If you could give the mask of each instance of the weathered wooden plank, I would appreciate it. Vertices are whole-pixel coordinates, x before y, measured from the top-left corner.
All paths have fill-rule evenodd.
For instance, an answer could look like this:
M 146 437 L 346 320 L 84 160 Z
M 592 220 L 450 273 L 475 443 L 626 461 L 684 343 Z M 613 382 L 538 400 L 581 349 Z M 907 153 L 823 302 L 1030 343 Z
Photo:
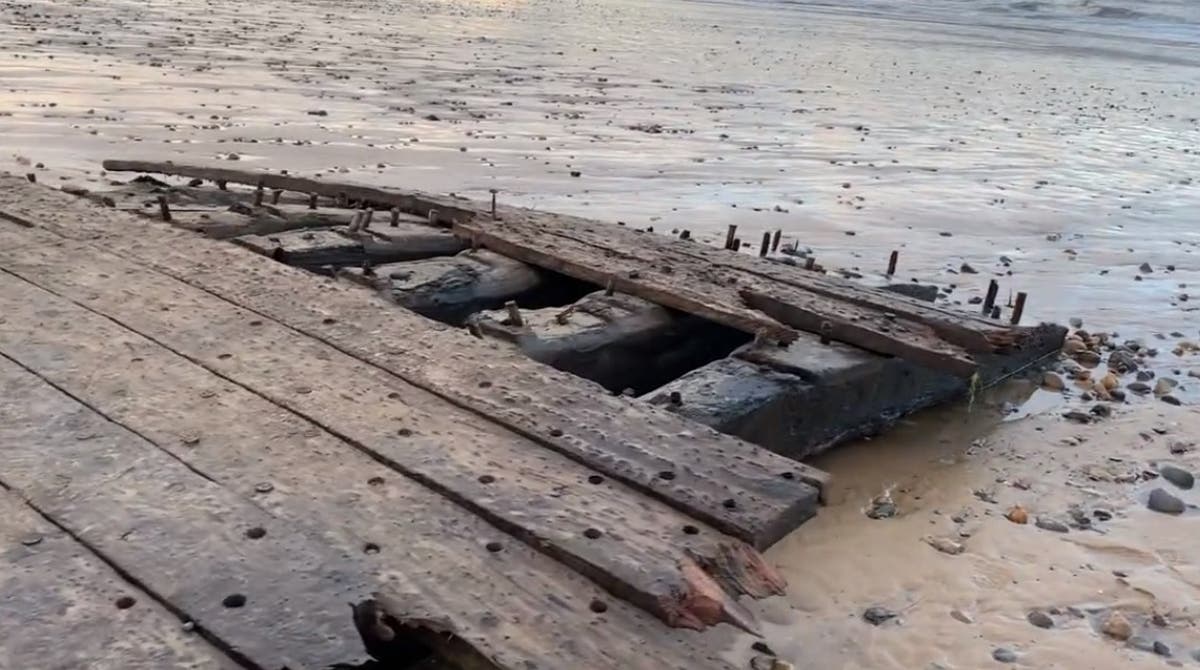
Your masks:
M 265 264 L 247 251 L 40 188 L 27 188 L 18 178 L 0 178 L 0 212 L 21 221 L 33 221 L 61 235 L 106 243 L 114 253 L 147 265 L 317 338 L 354 357 L 383 368 L 420 387 L 622 481 L 638 486 L 672 505 L 761 548 L 772 543 L 815 513 L 815 491 L 806 481 L 820 486 L 826 474 L 634 400 L 606 395 L 595 385 L 533 362 L 514 352 L 401 310 L 381 308 L 388 304 L 353 286 L 322 280 L 302 271 L 278 264 Z M 658 476 L 670 469 L 673 480 Z
M 941 337 L 974 353 L 994 351 L 1021 337 L 1023 330 L 1006 327 L 970 314 L 953 310 L 892 292 L 887 292 L 785 264 L 774 262 L 689 241 L 578 217 L 516 208 L 506 208 L 502 210 L 503 220 L 535 229 L 538 234 L 561 236 L 601 248 L 620 249 L 643 259 L 654 259 L 674 265 L 701 264 L 738 272 L 744 281 L 778 282 L 853 305 L 891 313 L 930 327 Z
M 214 181 L 255 185 L 260 184 L 267 188 L 316 194 L 331 198 L 400 207 L 405 212 L 427 218 L 430 210 L 435 210 L 437 220 L 449 222 L 471 219 L 475 214 L 469 201 L 460 201 L 410 190 L 384 189 L 349 183 L 323 181 L 293 176 L 283 173 L 261 172 L 163 162 L 128 160 L 104 160 L 103 165 L 105 170 L 117 172 L 124 171 L 166 174 Z
M 147 339 L 45 291 L 7 276 L 0 287 L 6 321 L 0 325 L 0 350 L 158 445 L 166 452 L 229 489 L 252 498 L 261 508 L 322 538 L 342 556 L 361 555 L 363 574 L 401 596 L 411 616 L 445 622 L 459 637 L 500 668 L 555 667 L 574 660 L 592 667 L 686 667 L 697 658 L 703 667 L 722 668 L 706 638 L 669 629 L 633 607 L 613 598 L 585 579 L 508 536 L 467 511 L 346 444 L 317 425 L 207 371 Z M 363 394 L 364 409 L 380 422 L 378 406 Z M 636 657 L 626 651 L 627 639 L 641 640 Z M 606 604 L 604 617 L 591 611 L 593 601 Z M 607 490 L 610 485 L 581 484 Z
M 818 333 L 832 340 L 848 343 L 869 351 L 891 355 L 931 369 L 945 371 L 961 377 L 969 377 L 978 369 L 977 363 L 966 351 L 939 338 L 928 326 L 898 318 L 888 318 L 851 305 L 831 310 L 826 299 L 801 289 L 776 285 L 742 289 L 739 293 L 748 304 L 784 322 L 806 331 Z
M 685 269 L 658 263 L 646 263 L 615 250 L 600 252 L 558 237 L 533 237 L 516 228 L 500 222 L 455 224 L 453 230 L 456 235 L 506 256 L 621 292 L 637 296 L 665 306 L 696 315 L 747 333 L 763 335 L 771 339 L 787 343 L 797 338 L 795 331 L 762 314 L 746 309 L 718 275 L 698 284 L 687 281 L 693 275 Z
M 742 595 L 764 596 L 782 593 L 784 583 L 754 550 L 622 485 L 592 485 L 596 472 L 517 436 L 333 348 L 184 283 L 77 242 L 62 241 L 10 255 L 0 248 L 0 269 L 11 276 L 0 277 L 0 305 L 16 335 L 0 338 L 0 350 L 10 352 L 54 345 L 32 367 L 39 372 L 62 361 L 77 340 L 92 337 L 103 343 L 122 339 L 122 329 L 131 329 L 192 361 L 323 426 L 379 460 L 456 501 L 534 547 L 580 571 L 617 596 L 643 607 L 671 625 L 698 628 L 726 621 L 754 629 L 751 617 L 733 599 Z M 51 305 L 58 315 L 35 324 L 21 318 L 23 304 Z M 724 583 L 696 582 L 686 567 L 695 561 Z M 122 354 L 119 346 L 100 356 L 89 350 L 75 365 Z M 151 434 L 135 414 L 123 422 L 143 435 Z M 106 412 L 114 396 L 102 395 L 89 402 Z M 84 397 L 69 373 L 56 382 Z M 34 284 L 66 299 L 34 289 Z
M 181 621 L 135 584 L 126 581 L 96 555 L 35 512 L 14 494 L 0 490 L 0 630 L 6 631 L 4 643 L 0 645 L 0 667 L 111 670 L 160 670 L 167 667 L 183 670 L 232 670 L 237 664 L 201 637 L 183 630 Z
M 319 549 L 292 528 L 192 470 L 145 441 L 63 394 L 6 358 L 0 356 L 0 444 L 4 444 L 4 459 L 0 466 L 0 484 L 13 490 L 96 554 L 135 578 L 138 584 L 228 654 L 251 667 L 321 668 L 362 658 L 361 644 L 346 612 L 346 603 L 372 590 L 356 560 Z M 249 542 L 244 534 L 248 528 L 263 528 L 271 541 Z M 227 598 L 240 595 L 246 600 L 238 607 L 226 606 Z
M 643 254 L 632 243 L 602 247 L 508 221 L 455 225 L 454 233 L 476 240 L 501 253 L 585 279 L 600 280 L 607 272 L 623 278 L 619 289 L 659 303 L 732 325 L 732 321 L 713 316 L 733 303 L 748 305 L 772 320 L 805 331 L 821 333 L 871 351 L 898 356 L 926 366 L 969 377 L 976 363 L 959 348 L 944 342 L 926 326 L 898 320 L 882 312 L 833 300 L 792 287 L 760 282 L 735 271 L 716 270 L 708 265 Z

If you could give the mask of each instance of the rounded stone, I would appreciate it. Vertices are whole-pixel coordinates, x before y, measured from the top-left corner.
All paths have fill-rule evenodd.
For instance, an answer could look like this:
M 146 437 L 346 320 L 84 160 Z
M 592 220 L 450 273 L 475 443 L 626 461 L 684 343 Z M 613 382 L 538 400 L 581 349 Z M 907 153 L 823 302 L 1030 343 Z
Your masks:
M 1184 503 L 1178 498 L 1161 488 L 1155 488 L 1150 494 L 1147 503 L 1147 507 L 1151 510 L 1166 514 L 1176 515 L 1181 514 L 1185 509 Z
M 1194 475 L 1188 471 L 1173 465 L 1161 465 L 1158 470 L 1161 477 L 1182 489 L 1192 489 L 1195 481 Z
M 1017 654 L 1013 651 L 1003 647 L 994 649 L 992 655 L 993 659 L 1002 663 L 1014 663 L 1017 659 Z

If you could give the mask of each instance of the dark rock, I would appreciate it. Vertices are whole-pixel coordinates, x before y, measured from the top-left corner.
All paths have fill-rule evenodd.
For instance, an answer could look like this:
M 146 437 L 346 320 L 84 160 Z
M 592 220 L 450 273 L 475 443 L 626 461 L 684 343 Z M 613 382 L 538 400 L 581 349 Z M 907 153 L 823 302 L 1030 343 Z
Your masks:
M 1125 373 L 1132 372 L 1138 370 L 1139 366 L 1135 356 L 1132 352 L 1126 349 L 1117 349 L 1110 354 L 1108 360 L 1108 366 L 1112 369 Z
M 1189 489 L 1193 488 L 1195 481 L 1193 474 L 1186 470 L 1173 465 L 1164 465 L 1159 467 L 1158 471 L 1162 478 L 1182 489 Z
M 1035 523 L 1036 527 L 1048 531 L 1060 533 L 1065 533 L 1069 532 L 1069 527 L 1063 522 L 1054 518 L 1039 516 Z
M 1155 376 L 1154 372 L 1149 370 L 1138 370 L 1136 377 L 1137 381 L 1146 382 L 1152 380 Z
M 1093 418 L 1090 414 L 1075 410 L 1071 410 L 1066 412 L 1063 414 L 1064 418 L 1077 423 L 1086 424 L 1092 422 Z
M 1153 652 L 1158 655 L 1166 657 L 1170 657 L 1172 654 L 1170 647 L 1166 644 L 1160 641 L 1155 641 L 1153 644 Z
M 1156 488 L 1150 493 L 1147 504 L 1147 507 L 1152 510 L 1167 514 L 1181 514 L 1185 509 L 1184 503 L 1178 498 L 1161 488 Z
M 1107 521 L 1112 519 L 1113 517 L 1112 513 L 1109 511 L 1101 509 L 1097 509 L 1093 511 L 1093 515 L 1097 520 L 1102 521 Z
M 1088 411 L 1093 415 L 1102 418 L 1106 418 L 1112 416 L 1112 410 L 1110 406 L 1105 404 L 1096 404 Z
M 964 262 L 960 267 L 960 272 L 963 274 L 976 274 L 979 272 L 969 264 Z
M 1154 642 L 1146 637 L 1138 635 L 1130 638 L 1126 644 L 1130 647 L 1142 651 L 1154 653 Z
M 777 655 L 765 642 L 757 641 L 752 644 L 752 650 L 764 654 L 775 656 Z
M 862 617 L 864 620 L 873 625 L 878 626 L 898 616 L 897 612 L 881 606 L 873 606 L 868 608 L 863 612 Z
M 1003 647 L 994 649 L 992 655 L 993 659 L 1002 663 L 1014 663 L 1017 659 L 1017 654 L 1013 651 Z
M 1120 389 L 1113 389 L 1109 390 L 1110 397 L 1115 401 L 1122 402 L 1126 399 L 1126 395 L 1124 391 Z
M 1152 266 L 1147 262 L 1143 262 L 1139 267 L 1139 271 L 1143 273 L 1152 273 L 1153 271 Z
M 1160 400 L 1164 402 L 1175 406 L 1179 406 L 1183 403 L 1175 396 L 1170 394 L 1165 395 L 1161 396 Z
M 1151 387 L 1147 384 L 1143 382 L 1133 382 L 1126 386 L 1127 390 L 1141 395 L 1145 395 L 1151 392 Z
M 1048 629 L 1054 627 L 1054 620 L 1045 612 L 1041 610 L 1032 610 L 1027 615 L 1027 619 L 1029 623 L 1039 628 Z

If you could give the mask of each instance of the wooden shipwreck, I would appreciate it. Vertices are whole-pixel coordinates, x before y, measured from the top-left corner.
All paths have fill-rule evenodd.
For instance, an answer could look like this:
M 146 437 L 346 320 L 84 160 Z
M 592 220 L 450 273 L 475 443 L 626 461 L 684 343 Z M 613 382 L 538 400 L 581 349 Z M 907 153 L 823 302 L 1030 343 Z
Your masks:
M 781 262 L 594 221 L 420 193 L 210 167 L 108 160 L 106 170 L 171 175 L 171 183 L 143 176 L 108 192 L 63 192 L 0 176 L 0 493 L 4 604 L 0 624 L 23 635 L 0 651 L 1 667 L 365 667 L 368 652 L 387 667 L 407 667 L 431 655 L 463 668 L 733 668 L 748 662 L 758 623 L 740 600 L 782 594 L 788 586 L 759 553 L 816 513 L 827 475 L 797 460 L 839 441 L 879 430 L 896 417 L 1022 370 L 1061 346 L 1063 328 L 1008 325 Z M 731 655 L 726 625 L 748 640 Z

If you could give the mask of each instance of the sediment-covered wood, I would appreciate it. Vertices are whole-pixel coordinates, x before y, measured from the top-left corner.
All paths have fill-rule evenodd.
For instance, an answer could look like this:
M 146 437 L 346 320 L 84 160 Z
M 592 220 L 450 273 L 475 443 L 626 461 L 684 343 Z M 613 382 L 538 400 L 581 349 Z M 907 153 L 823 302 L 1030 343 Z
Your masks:
M 977 364 L 966 351 L 939 338 L 928 326 L 898 318 L 893 318 L 848 304 L 830 305 L 829 299 L 792 287 L 771 286 L 742 289 L 740 294 L 746 303 L 781 321 L 802 330 L 820 334 L 828 339 L 852 344 L 868 351 L 891 355 L 928 368 L 948 372 L 961 377 L 968 377 L 976 371 Z
M 561 237 L 534 235 L 506 222 L 456 223 L 453 229 L 456 235 L 504 255 L 604 287 L 637 296 L 665 306 L 696 315 L 750 334 L 759 334 L 783 343 L 796 339 L 795 331 L 764 314 L 755 312 L 742 305 L 735 290 L 722 276 L 698 277 L 691 268 L 643 261 L 616 248 L 598 249 Z
M 551 667 L 574 661 L 602 667 L 688 667 L 697 652 L 702 667 L 724 668 L 702 637 L 673 631 L 448 500 L 395 471 L 309 421 L 103 317 L 7 275 L 0 286 L 8 319 L 0 327 L 0 351 L 147 439 L 204 478 L 246 498 L 296 528 L 253 525 L 233 528 L 231 536 L 247 543 L 288 543 L 285 532 L 311 537 L 331 553 L 323 568 L 342 598 L 334 613 L 351 620 L 344 602 L 361 600 L 380 588 L 403 604 L 406 621 L 437 621 L 500 668 Z M 725 576 L 734 570 L 755 569 L 752 561 L 744 566 L 716 564 L 711 570 L 722 584 L 754 595 L 768 594 L 753 583 L 739 587 Z M 395 424 L 377 404 L 365 404 L 362 413 L 349 419 Z M 696 598 L 688 591 L 672 594 L 664 581 L 662 597 L 674 595 L 680 611 Z M 642 641 L 636 657 L 622 648 L 628 636 Z M 719 561 L 731 548 L 699 553 Z M 605 603 L 604 617 L 591 611 L 591 602 Z M 577 483 L 603 493 L 611 486 Z M 597 542 L 616 552 L 619 541 Z M 261 537 L 248 535 L 254 527 L 265 529 Z M 187 518 L 181 518 L 179 533 L 188 531 Z M 503 489 L 501 468 L 496 468 L 498 488 Z M 617 556 L 637 566 L 637 556 Z M 366 403 L 373 398 L 363 393 L 356 400 Z M 771 585 L 771 571 L 762 576 Z M 413 399 L 400 398 L 393 407 Z
M 526 437 L 644 491 L 724 531 L 764 548 L 815 513 L 818 486 L 826 479 L 824 473 L 636 401 L 608 395 L 589 382 L 533 362 L 514 351 L 503 349 L 402 310 L 380 308 L 386 304 L 355 287 L 324 280 L 281 264 L 265 263 L 244 250 L 140 219 L 9 178 L 0 182 L 0 212 L 16 220 L 33 221 L 59 234 L 95 241 L 117 253 L 314 337 Z
M 130 160 L 104 160 L 104 170 L 165 174 L 221 182 L 247 184 L 253 186 L 260 184 L 267 188 L 315 194 L 337 200 L 399 207 L 405 212 L 427 218 L 431 209 L 439 221 L 450 222 L 469 219 L 474 216 L 474 211 L 470 209 L 471 203 L 409 190 L 384 189 L 349 183 L 330 182 L 293 176 L 283 173 L 272 173 L 162 162 Z
M 319 668 L 364 658 L 358 638 L 345 611 L 347 601 L 371 586 L 361 580 L 368 573 L 334 552 L 318 548 L 295 529 L 192 470 L 149 443 L 60 392 L 10 360 L 0 356 L 0 441 L 5 447 L 0 482 L 95 553 L 133 577 L 139 585 L 228 654 L 251 667 Z M 269 541 L 248 541 L 244 533 L 251 528 L 263 528 Z
M 6 632 L 0 647 L 0 668 L 87 668 L 91 670 L 160 670 L 167 667 L 185 670 L 231 670 L 238 665 L 199 635 L 185 631 L 181 620 L 135 583 L 125 580 L 99 557 L 29 507 L 15 493 L 0 490 L 0 629 Z
M 569 565 L 613 593 L 649 610 L 670 625 L 701 628 L 728 620 L 750 630 L 756 627 L 733 599 L 743 594 L 734 582 L 714 618 L 687 610 L 692 584 L 681 574 L 677 563 L 687 555 L 708 559 L 730 555 L 724 546 L 741 544 L 621 485 L 596 486 L 589 481 L 597 473 L 512 434 L 332 348 L 173 279 L 71 241 L 21 250 L 19 259 L 0 252 L 0 268 L 98 314 L 6 278 L 0 278 L 1 300 L 15 334 L 0 341 L 0 350 L 28 351 L 39 330 L 48 350 L 41 366 L 59 366 L 89 336 L 105 344 L 125 339 L 121 328 L 97 315 L 103 315 L 254 392 L 317 422 L 379 460 L 450 498 L 536 548 Z M 61 315 L 36 327 L 23 315 L 22 304 L 53 305 Z M 115 346 L 101 355 L 83 354 L 74 364 L 122 355 Z M 69 374 L 59 373 L 65 388 L 77 383 Z M 131 426 L 144 419 L 135 414 L 128 419 Z M 96 407 L 113 399 L 99 396 Z

